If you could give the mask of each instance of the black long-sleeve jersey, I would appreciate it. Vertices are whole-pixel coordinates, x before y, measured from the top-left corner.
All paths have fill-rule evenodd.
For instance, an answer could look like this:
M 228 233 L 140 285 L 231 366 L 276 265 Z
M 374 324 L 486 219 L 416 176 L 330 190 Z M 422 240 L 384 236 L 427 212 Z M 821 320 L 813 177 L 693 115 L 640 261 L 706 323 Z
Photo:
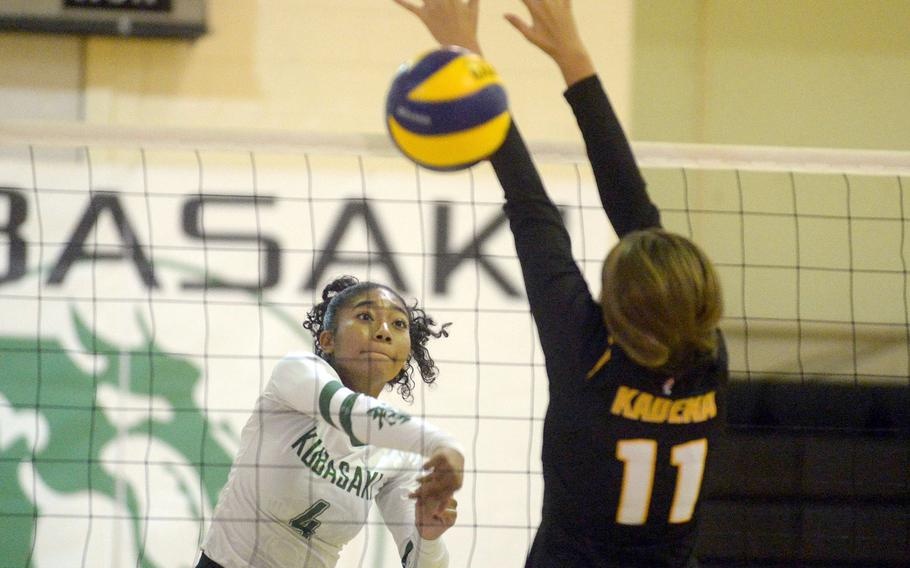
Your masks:
M 720 388 L 727 377 L 727 359 L 722 336 L 717 359 L 672 378 L 637 364 L 611 339 L 600 309 L 572 256 L 570 238 L 558 211 L 547 195 L 519 132 L 513 125 L 502 148 L 490 159 L 505 192 L 505 212 L 510 222 L 530 304 L 546 359 L 550 400 L 544 424 L 543 453 L 544 494 L 542 520 L 526 565 L 535 567 L 600 566 L 685 566 L 693 557 L 698 501 L 706 460 L 724 411 Z M 565 93 L 580 126 L 604 209 L 619 237 L 632 231 L 660 226 L 659 212 L 649 198 L 630 147 L 597 76 L 573 84 Z

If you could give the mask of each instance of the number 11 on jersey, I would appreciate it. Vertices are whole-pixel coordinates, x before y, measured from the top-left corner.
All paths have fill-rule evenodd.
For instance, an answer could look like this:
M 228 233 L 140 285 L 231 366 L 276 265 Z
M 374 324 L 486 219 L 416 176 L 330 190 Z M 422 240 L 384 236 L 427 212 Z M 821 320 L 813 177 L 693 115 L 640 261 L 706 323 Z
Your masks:
M 619 440 L 616 449 L 616 457 L 624 463 L 623 481 L 616 518 L 617 524 L 632 525 L 641 525 L 645 524 L 650 506 L 657 456 L 657 441 L 648 439 Z M 686 523 L 692 518 L 701 486 L 707 452 L 707 440 L 703 438 L 674 446 L 671 451 L 671 464 L 678 469 L 675 491 L 669 517 L 669 523 Z

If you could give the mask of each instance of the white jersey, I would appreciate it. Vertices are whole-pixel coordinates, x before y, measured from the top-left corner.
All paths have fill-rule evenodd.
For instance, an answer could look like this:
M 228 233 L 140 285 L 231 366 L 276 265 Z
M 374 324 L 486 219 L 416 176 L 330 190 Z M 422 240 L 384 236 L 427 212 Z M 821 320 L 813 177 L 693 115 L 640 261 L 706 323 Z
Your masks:
M 207 556 L 226 568 L 254 567 L 259 568 L 317 567 L 335 567 L 342 547 L 356 536 L 366 522 L 374 499 L 397 545 L 403 566 L 417 568 L 442 568 L 448 566 L 448 554 L 442 540 L 421 540 L 415 524 L 415 502 L 407 496 L 414 489 L 424 458 L 443 446 L 461 449 L 452 437 L 422 420 L 410 416 L 368 396 L 345 388 L 332 367 L 313 353 L 288 355 L 278 363 L 242 432 L 239 451 L 215 509 L 212 523 L 202 548 Z

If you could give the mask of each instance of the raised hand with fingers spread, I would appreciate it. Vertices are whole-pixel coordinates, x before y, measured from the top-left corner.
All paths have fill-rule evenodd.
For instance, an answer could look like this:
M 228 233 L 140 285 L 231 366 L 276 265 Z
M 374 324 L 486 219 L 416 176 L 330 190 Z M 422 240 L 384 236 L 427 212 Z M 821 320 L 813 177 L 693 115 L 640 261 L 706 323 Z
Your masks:
M 572 85 L 580 80 L 595 74 L 595 70 L 587 50 L 581 39 L 572 10 L 572 0 L 522 0 L 531 16 L 531 24 L 527 23 L 517 15 L 510 13 L 505 15 L 505 19 L 510 23 L 530 42 L 538 47 L 552 58 L 560 68 L 568 85 Z
M 479 8 L 479 0 L 423 0 L 419 3 L 408 0 L 393 0 L 399 5 L 416 15 L 425 25 L 428 30 L 440 45 L 455 45 L 463 47 L 479 54 L 481 53 L 477 35 Z

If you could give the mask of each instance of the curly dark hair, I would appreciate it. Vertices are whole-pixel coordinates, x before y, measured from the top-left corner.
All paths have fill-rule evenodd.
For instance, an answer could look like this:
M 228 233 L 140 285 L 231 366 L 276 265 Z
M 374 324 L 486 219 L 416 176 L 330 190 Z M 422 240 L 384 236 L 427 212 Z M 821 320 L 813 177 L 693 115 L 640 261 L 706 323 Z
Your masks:
M 387 383 L 390 390 L 398 384 L 398 392 L 406 402 L 412 402 L 415 383 L 413 375 L 415 362 L 423 382 L 427 384 L 434 383 L 438 375 L 438 369 L 426 346 L 430 338 L 448 337 L 448 323 L 439 325 L 418 306 L 416 300 L 410 305 L 394 290 L 385 285 L 372 282 L 361 282 L 355 277 L 346 275 L 337 278 L 324 287 L 322 294 L 322 300 L 311 309 L 302 325 L 314 336 L 315 353 L 331 364 L 333 356 L 324 352 L 319 342 L 319 336 L 322 331 L 335 331 L 337 326 L 336 313 L 360 293 L 377 288 L 388 290 L 398 298 L 409 314 L 409 332 L 411 343 L 411 353 L 405 365 L 396 377 Z

